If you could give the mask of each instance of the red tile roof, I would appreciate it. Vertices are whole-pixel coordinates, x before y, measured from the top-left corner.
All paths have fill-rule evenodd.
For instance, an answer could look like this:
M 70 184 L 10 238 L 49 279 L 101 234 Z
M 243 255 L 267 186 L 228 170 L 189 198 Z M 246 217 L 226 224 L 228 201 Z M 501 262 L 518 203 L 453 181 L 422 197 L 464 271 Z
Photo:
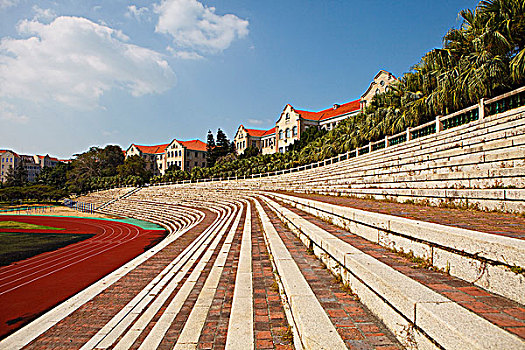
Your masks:
M 9 152 L 13 153 L 16 157 L 19 157 L 19 155 L 15 152 L 14 151 L 5 149 L 6 150 L 0 150 L 0 153 L 4 153 Z
M 248 129 L 244 128 L 245 130 L 248 134 L 249 135 L 253 137 L 260 137 L 272 134 L 273 133 L 275 133 L 275 127 L 272 127 L 274 128 L 268 130 L 252 129 Z
M 274 127 L 270 129 L 265 132 L 262 136 L 267 136 L 275 133 L 276 129 L 276 127 Z
M 354 112 L 360 109 L 360 100 L 356 100 L 338 106 L 337 108 L 330 108 L 317 112 L 306 111 L 300 110 L 295 110 L 303 119 L 307 119 L 311 120 L 320 121 L 339 116 L 349 113 Z
M 249 135 L 255 137 L 259 137 L 263 136 L 266 131 L 267 130 L 253 129 L 245 129 L 245 130 L 248 134 Z
M 132 144 L 136 147 L 143 153 L 150 154 L 156 154 L 163 153 L 169 144 L 153 145 L 149 146 Z
M 192 140 L 188 141 L 177 141 L 185 147 L 190 150 L 201 151 L 206 151 L 206 148 L 207 144 L 199 140 Z

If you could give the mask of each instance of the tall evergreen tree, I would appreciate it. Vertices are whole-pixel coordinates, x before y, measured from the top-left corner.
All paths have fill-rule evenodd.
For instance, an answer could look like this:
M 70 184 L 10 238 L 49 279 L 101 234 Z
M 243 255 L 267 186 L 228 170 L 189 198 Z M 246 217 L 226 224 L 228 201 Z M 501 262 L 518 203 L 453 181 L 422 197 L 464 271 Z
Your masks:
M 217 132 L 217 144 L 216 150 L 217 158 L 223 157 L 223 156 L 227 155 L 230 151 L 230 142 L 225 133 L 219 128 Z
M 216 145 L 213 133 L 209 129 L 207 136 L 207 144 L 206 148 L 207 152 L 206 155 L 207 165 L 208 167 L 212 167 L 214 165 L 217 158 L 215 154 L 215 151 Z

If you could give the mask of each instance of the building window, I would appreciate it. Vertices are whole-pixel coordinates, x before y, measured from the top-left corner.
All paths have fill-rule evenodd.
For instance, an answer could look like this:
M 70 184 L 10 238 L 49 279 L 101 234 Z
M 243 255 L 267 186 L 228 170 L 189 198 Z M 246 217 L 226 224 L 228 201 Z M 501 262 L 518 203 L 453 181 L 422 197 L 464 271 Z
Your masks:
M 380 83 L 381 86 L 384 86 L 385 84 L 386 83 L 382 80 Z
M 294 126 L 293 129 L 293 136 L 297 136 L 297 126 Z
M 289 113 L 286 113 L 286 118 L 285 119 L 286 121 L 290 120 L 290 116 Z
M 290 138 L 290 130 L 288 127 L 286 130 L 286 138 Z
M 281 129 L 279 132 L 279 139 L 283 139 L 283 132 Z

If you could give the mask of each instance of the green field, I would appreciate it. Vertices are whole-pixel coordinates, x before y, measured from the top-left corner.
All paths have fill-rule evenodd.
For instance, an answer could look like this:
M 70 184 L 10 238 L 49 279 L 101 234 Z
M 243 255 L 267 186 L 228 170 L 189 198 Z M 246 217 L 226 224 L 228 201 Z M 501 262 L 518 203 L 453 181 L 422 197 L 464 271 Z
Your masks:
M 60 248 L 89 238 L 93 236 L 89 234 L 64 234 L 30 233 L 0 233 L 0 266 L 4 266 L 48 251 L 52 251 Z
M 24 229 L 45 230 L 64 230 L 64 228 L 59 228 L 40 225 L 26 223 L 15 221 L 0 221 L 0 229 Z

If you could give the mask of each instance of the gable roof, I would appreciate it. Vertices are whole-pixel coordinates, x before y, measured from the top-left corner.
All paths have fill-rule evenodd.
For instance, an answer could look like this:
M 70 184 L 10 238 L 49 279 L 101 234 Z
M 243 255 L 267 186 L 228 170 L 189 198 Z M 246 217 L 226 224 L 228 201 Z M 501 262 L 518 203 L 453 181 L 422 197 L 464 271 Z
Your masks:
M 153 145 L 148 146 L 144 145 L 140 145 L 132 144 L 133 145 L 137 148 L 143 153 L 150 154 L 156 154 L 163 153 L 169 144 Z
M 275 133 L 275 127 L 272 128 L 268 130 L 256 129 L 248 129 L 244 127 L 245 126 L 241 124 L 239 127 L 239 129 L 244 129 L 247 134 L 252 137 L 261 137 L 270 135 L 274 133 Z
M 249 134 L 248 135 L 255 137 L 259 137 L 263 136 L 266 131 L 267 130 L 253 129 L 246 129 L 245 127 L 245 131 Z
M 275 133 L 276 129 L 276 127 L 274 127 L 264 132 L 265 133 L 261 136 L 267 136 Z
M 317 121 L 321 121 L 343 115 L 360 110 L 360 101 L 359 99 L 340 105 L 338 105 L 337 108 L 329 108 L 318 112 L 314 112 L 301 110 L 294 110 L 299 114 L 301 118 L 311 120 Z
M 361 96 L 361 98 L 365 98 L 363 97 L 366 96 L 377 83 L 374 81 L 383 73 L 384 73 L 390 76 L 395 80 L 397 80 L 397 79 L 393 74 L 389 72 L 384 70 L 380 70 L 375 76 L 373 80 L 370 84 L 368 88 Z
M 183 141 L 177 141 L 185 147 L 190 150 L 199 151 L 206 151 L 207 144 L 201 141 L 196 139 L 197 140 Z

